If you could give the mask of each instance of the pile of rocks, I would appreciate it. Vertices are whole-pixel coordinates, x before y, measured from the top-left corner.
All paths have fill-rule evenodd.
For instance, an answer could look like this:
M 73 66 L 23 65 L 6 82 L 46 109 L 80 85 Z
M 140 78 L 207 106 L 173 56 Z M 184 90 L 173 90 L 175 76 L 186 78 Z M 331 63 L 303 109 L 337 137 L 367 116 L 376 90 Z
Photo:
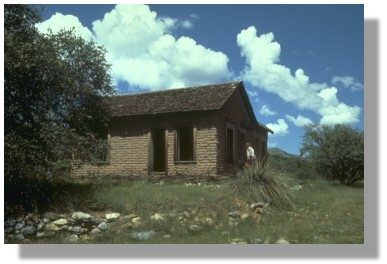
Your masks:
M 24 217 L 6 219 L 4 224 L 5 230 L 5 243 L 30 243 L 34 240 L 61 234 L 70 242 L 76 242 L 80 239 L 87 239 L 88 236 L 98 234 L 108 229 L 109 227 L 108 223 L 113 221 L 121 215 L 118 213 L 107 213 L 104 218 L 102 217 L 96 217 L 83 212 L 75 212 L 69 215 L 50 213 L 46 213 L 40 216 L 32 214 L 29 214 Z

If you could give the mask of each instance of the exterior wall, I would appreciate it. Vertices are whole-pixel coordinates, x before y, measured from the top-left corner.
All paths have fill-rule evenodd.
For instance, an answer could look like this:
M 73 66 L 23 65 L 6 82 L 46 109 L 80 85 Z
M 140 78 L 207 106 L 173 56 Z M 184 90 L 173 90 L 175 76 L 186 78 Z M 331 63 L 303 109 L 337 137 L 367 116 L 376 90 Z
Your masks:
M 150 174 L 161 174 L 152 172 L 150 161 L 153 160 L 152 153 L 152 129 L 165 129 L 165 160 L 166 167 L 165 176 L 178 176 L 182 175 L 193 176 L 214 176 L 227 175 L 233 172 L 238 166 L 242 165 L 245 154 L 245 143 L 248 142 L 254 147 L 257 158 L 266 154 L 268 135 L 267 130 L 253 125 L 239 90 L 236 91 L 229 99 L 225 106 L 221 110 L 215 111 L 196 112 L 117 118 L 113 119 L 110 126 L 110 163 L 102 165 L 89 165 L 73 166 L 72 177 L 99 177 L 104 176 L 137 177 L 146 176 Z M 194 141 L 196 160 L 182 162 L 176 161 L 176 151 L 177 129 L 184 125 L 194 126 L 196 133 Z M 226 134 L 228 129 L 234 130 L 233 162 L 226 161 L 227 143 Z
M 168 175 L 174 176 L 179 175 L 187 175 L 210 176 L 216 176 L 217 174 L 216 167 L 217 169 L 217 131 L 214 125 L 216 118 L 216 115 L 202 116 L 193 124 L 196 128 L 196 162 L 181 162 L 175 161 L 175 149 L 176 145 L 174 144 L 176 136 L 175 132 L 177 127 L 170 127 L 168 134 L 168 142 L 170 142 L 168 148 Z
M 231 173 L 238 167 L 242 165 L 246 154 L 245 143 L 249 142 L 253 146 L 257 157 L 260 152 L 254 147 L 254 143 L 259 139 L 261 143 L 263 139 L 267 144 L 267 131 L 261 128 L 254 127 L 244 104 L 241 94 L 238 92 L 232 95 L 220 114 L 217 125 L 218 139 L 219 144 L 218 149 L 217 164 L 218 162 L 217 175 L 226 175 Z M 226 161 L 226 137 L 227 129 L 232 129 L 234 132 L 234 161 L 231 163 Z
M 72 171 L 72 177 L 114 176 L 136 176 L 147 173 L 148 159 L 148 133 L 147 129 L 135 128 L 127 129 L 117 129 L 118 124 L 113 124 L 113 129 L 110 133 L 110 140 L 109 163 L 98 165 L 85 164 L 80 166 L 73 166 Z
M 89 177 L 112 176 L 128 177 L 145 176 L 152 173 L 149 166 L 149 162 L 152 157 L 150 152 L 151 138 L 151 130 L 157 128 L 164 128 L 166 132 L 166 175 L 171 176 L 188 175 L 217 176 L 217 149 L 218 145 L 217 130 L 215 126 L 217 115 L 213 112 L 207 112 L 205 113 L 184 113 L 143 117 L 123 118 L 116 118 L 111 122 L 110 131 L 110 147 L 109 164 L 95 165 L 86 164 L 79 166 L 73 166 L 72 173 L 72 177 Z M 175 161 L 175 153 L 176 129 L 182 125 L 187 125 L 194 126 L 196 130 L 196 161 L 192 162 L 179 162 Z

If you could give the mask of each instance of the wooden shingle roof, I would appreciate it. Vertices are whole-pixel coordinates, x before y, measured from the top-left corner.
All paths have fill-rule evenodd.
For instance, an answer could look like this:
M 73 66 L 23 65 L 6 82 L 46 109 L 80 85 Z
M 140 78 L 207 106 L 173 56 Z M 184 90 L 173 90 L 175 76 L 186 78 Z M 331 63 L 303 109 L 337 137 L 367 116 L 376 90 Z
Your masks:
M 235 90 L 243 82 L 239 81 L 237 82 L 232 82 L 192 87 L 151 92 L 132 94 L 113 96 L 104 98 L 104 101 L 108 107 L 110 114 L 115 117 L 154 114 L 198 111 L 217 110 L 222 108 Z
M 258 126 L 263 128 L 273 134 L 273 131 L 264 125 L 257 121 L 252 107 L 242 81 L 231 82 L 184 88 L 134 94 L 120 95 L 105 97 L 103 100 L 111 116 L 116 117 L 148 115 L 172 113 L 202 111 L 219 110 L 223 107 L 234 92 L 238 89 L 241 91 L 242 98 L 253 123 Z

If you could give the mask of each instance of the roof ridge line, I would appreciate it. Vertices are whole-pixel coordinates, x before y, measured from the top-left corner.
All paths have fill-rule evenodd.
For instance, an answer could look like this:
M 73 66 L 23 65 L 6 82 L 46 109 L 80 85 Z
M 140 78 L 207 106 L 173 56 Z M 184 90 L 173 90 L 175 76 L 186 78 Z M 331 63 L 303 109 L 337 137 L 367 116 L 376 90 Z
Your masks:
M 192 89 L 205 87 L 212 86 L 218 86 L 226 84 L 237 83 L 238 83 L 238 86 L 236 88 L 239 86 L 239 83 L 243 83 L 244 82 L 240 80 L 238 81 L 224 82 L 211 84 L 195 86 L 191 86 L 176 88 L 170 88 L 160 90 L 148 91 L 140 92 L 136 93 L 122 94 L 117 94 L 109 96 L 105 96 L 106 98 L 117 97 L 131 96 L 143 94 L 158 93 L 166 92 L 170 91 L 174 91 L 184 89 Z

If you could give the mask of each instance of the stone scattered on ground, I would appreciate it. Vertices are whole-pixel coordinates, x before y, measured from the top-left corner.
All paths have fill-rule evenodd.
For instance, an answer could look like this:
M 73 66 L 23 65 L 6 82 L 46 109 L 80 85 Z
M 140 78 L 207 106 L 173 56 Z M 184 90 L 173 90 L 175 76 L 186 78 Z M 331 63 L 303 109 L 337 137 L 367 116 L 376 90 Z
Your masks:
M 103 222 L 98 225 L 98 229 L 102 230 L 103 231 L 108 229 L 108 224 L 105 222 Z
M 228 215 L 229 218 L 236 219 L 240 218 L 241 216 L 240 212 L 236 211 L 232 212 L 229 212 Z
M 80 212 L 75 212 L 74 214 L 73 212 L 72 218 L 78 220 L 83 220 L 90 219 L 91 217 L 91 215 L 86 213 Z
M 202 228 L 200 226 L 193 224 L 191 225 L 189 225 L 188 229 L 193 233 L 195 233 L 200 232 Z
M 278 239 L 275 243 L 276 244 L 290 244 L 290 242 L 283 238 Z
M 151 231 L 138 232 L 134 232 L 130 234 L 130 237 L 135 240 L 147 240 L 156 234 L 157 233 L 153 230 L 149 230 Z
M 150 217 L 152 221 L 153 220 L 158 221 L 163 221 L 164 219 L 163 215 L 162 215 L 158 213 L 155 214 Z
M 262 239 L 258 238 L 254 239 L 252 239 L 251 242 L 253 244 L 263 244 L 264 242 Z
M 102 219 L 83 212 L 75 212 L 69 215 L 61 214 L 56 214 L 51 212 L 47 212 L 40 216 L 31 214 L 24 217 L 14 218 L 10 218 L 4 221 L 5 240 L 8 243 L 24 243 L 47 237 L 58 235 L 63 236 L 66 242 L 73 243 L 76 237 L 82 240 L 86 239 L 88 240 L 92 239 L 91 234 L 95 235 L 104 231 L 110 228 L 106 221 L 113 222 L 121 215 L 118 213 L 113 213 L 107 214 L 107 219 Z
M 68 224 L 68 220 L 66 219 L 62 219 L 64 218 L 60 219 L 59 219 L 53 222 L 53 224 L 58 225 L 56 226 L 60 226 L 67 225 Z
M 116 220 L 119 216 L 120 218 L 120 214 L 118 213 L 107 213 L 106 215 L 105 213 L 105 218 L 108 219 L 106 220 L 110 222 Z

